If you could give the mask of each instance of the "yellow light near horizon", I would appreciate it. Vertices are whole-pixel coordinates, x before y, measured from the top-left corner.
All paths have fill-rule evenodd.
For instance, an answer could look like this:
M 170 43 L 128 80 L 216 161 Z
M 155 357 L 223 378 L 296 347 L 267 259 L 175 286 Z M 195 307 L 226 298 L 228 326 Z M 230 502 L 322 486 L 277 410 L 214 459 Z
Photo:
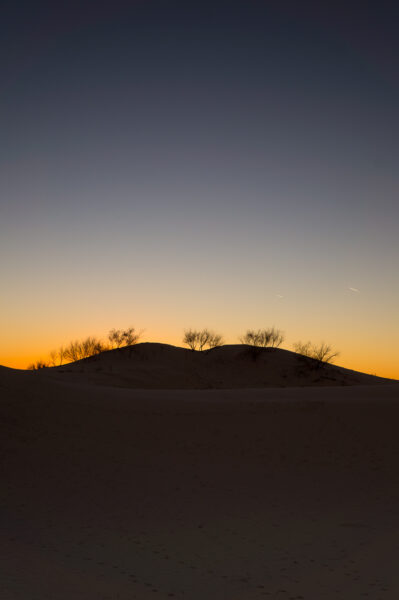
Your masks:
M 394 358 L 394 348 L 387 348 L 384 354 L 379 353 L 365 352 L 365 348 L 360 346 L 356 349 L 352 348 L 351 352 L 343 351 L 336 360 L 334 364 L 350 369 L 383 377 L 395 379 L 399 379 L 399 367 L 398 363 Z M 28 365 L 32 364 L 38 360 L 48 360 L 50 351 L 61 346 L 61 344 L 54 343 L 53 339 L 49 337 L 48 339 L 44 338 L 38 346 L 32 342 L 22 351 L 14 346 L 9 353 L 0 353 L 0 365 L 17 369 L 27 369 Z M 159 335 L 144 336 L 140 341 L 164 343 L 183 347 L 182 336 L 171 335 L 166 330 L 163 334 L 159 331 Z M 233 344 L 239 343 L 237 335 L 232 335 L 228 338 L 225 338 L 225 342 Z M 292 350 L 291 344 L 285 344 L 283 348 Z M 78 336 L 79 340 L 86 336 Z

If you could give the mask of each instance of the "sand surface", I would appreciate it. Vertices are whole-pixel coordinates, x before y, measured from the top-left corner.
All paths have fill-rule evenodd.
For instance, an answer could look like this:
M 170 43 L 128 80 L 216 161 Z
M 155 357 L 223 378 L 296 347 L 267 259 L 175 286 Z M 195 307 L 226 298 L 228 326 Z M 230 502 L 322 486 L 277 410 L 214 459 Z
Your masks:
M 354 371 L 335 365 L 319 363 L 288 350 L 277 348 L 262 348 L 243 345 L 226 345 L 202 352 L 193 352 L 188 349 L 159 343 L 142 343 L 131 347 L 112 350 L 72 364 L 50 369 L 45 369 L 37 373 L 38 377 L 52 378 L 58 381 L 89 383 L 105 386 L 137 388 L 138 389 L 225 389 L 306 386 L 328 386 L 382 384 L 393 381 Z
M 0 368 L 0 469 L 1 483 L 0 600 L 139 600 L 171 598 L 230 600 L 277 599 L 397 599 L 399 595 L 399 385 L 236 390 L 141 390 L 95 385 L 89 381 L 62 380 Z

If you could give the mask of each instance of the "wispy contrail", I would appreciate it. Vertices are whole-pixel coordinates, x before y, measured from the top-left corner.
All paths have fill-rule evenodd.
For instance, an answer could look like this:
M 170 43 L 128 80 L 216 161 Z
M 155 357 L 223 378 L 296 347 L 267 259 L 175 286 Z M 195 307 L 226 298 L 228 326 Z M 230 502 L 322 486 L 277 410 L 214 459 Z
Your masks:
M 360 290 L 356 288 L 352 287 L 349 287 L 349 290 L 356 293 L 360 293 Z

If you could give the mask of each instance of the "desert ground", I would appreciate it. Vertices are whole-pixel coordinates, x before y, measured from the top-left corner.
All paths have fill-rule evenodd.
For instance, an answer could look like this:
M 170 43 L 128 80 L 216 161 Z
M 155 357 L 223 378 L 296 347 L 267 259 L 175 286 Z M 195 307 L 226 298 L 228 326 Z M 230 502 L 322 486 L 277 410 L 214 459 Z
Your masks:
M 139 600 L 171 598 L 191 600 L 253 600 L 262 598 L 319 600 L 340 599 L 398 600 L 399 594 L 399 384 L 334 368 L 307 374 L 292 353 L 270 353 L 260 358 L 237 356 L 237 349 L 217 354 L 216 366 L 207 355 L 207 367 L 197 370 L 190 357 L 178 367 L 172 351 L 144 346 L 137 351 L 138 362 L 126 352 L 116 352 L 74 365 L 31 372 L 0 368 L 1 487 L 0 600 Z

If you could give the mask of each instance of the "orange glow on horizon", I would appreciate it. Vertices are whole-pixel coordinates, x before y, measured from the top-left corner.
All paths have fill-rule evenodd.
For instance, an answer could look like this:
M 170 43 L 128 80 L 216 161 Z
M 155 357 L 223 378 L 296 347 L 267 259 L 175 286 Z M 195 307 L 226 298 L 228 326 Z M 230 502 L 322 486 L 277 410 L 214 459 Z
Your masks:
M 392 359 L 394 349 L 392 347 L 392 354 L 387 356 L 387 352 L 384 356 L 376 352 L 365 352 L 364 347 L 358 346 L 356 353 L 353 348 L 341 351 L 334 363 L 339 366 L 361 372 L 388 378 L 399 380 L 399 368 L 397 362 Z M 44 338 L 41 344 L 31 343 L 21 352 L 17 348 L 13 348 L 14 351 L 9 353 L 0 353 L 0 365 L 6 367 L 25 370 L 31 364 L 39 360 L 48 361 L 51 350 L 59 348 L 62 344 L 53 343 L 48 344 Z M 154 336 L 143 335 L 139 342 L 153 342 L 169 344 L 180 347 L 184 346 L 182 342 L 182 335 L 178 336 L 165 333 L 164 335 Z M 239 335 L 233 336 L 225 337 L 225 344 L 240 344 Z M 293 351 L 292 344 L 287 340 L 280 348 Z M 71 339 L 83 339 L 88 336 L 76 336 Z M 106 336 L 97 336 L 105 341 Z

